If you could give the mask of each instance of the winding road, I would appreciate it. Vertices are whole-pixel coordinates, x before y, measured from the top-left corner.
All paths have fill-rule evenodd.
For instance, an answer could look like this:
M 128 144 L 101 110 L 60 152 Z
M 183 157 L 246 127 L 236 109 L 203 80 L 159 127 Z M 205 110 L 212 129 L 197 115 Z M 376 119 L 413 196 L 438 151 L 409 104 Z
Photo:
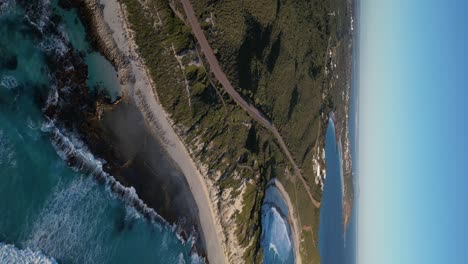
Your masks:
M 289 160 L 297 177 L 301 180 L 306 190 L 311 201 L 316 208 L 320 208 L 320 202 L 315 199 L 312 194 L 309 186 L 303 176 L 299 168 L 295 162 L 292 156 L 280 134 L 270 120 L 253 105 L 246 101 L 234 88 L 223 71 L 203 31 L 200 26 L 199 22 L 192 6 L 189 0 L 180 0 L 183 6 L 187 19 L 187 21 L 191 28 L 193 33 L 197 40 L 214 76 L 221 84 L 225 90 L 241 108 L 247 112 L 249 116 L 258 122 L 273 134 L 280 147 Z

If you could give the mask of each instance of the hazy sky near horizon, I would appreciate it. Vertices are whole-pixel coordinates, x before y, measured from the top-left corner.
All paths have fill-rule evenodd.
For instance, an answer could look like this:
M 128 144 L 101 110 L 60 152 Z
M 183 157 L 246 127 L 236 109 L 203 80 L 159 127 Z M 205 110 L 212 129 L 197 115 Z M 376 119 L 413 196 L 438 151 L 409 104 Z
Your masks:
M 359 159 L 358 164 L 359 176 L 358 263 L 369 264 L 467 263 L 468 255 L 466 248 L 468 244 L 468 174 L 466 168 L 468 164 L 468 141 L 467 137 L 468 119 L 468 40 L 468 2 L 453 0 L 444 1 L 426 0 L 360 0 L 360 64 L 359 68 L 360 88 L 359 96 L 360 106 Z

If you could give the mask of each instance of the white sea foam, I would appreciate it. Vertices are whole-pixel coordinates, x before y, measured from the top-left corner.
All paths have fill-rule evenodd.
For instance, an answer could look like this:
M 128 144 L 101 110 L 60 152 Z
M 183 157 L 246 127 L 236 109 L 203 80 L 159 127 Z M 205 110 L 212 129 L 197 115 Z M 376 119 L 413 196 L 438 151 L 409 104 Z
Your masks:
M 60 25 L 56 28 L 58 29 L 58 34 L 54 34 L 45 36 L 45 39 L 39 43 L 39 47 L 44 51 L 48 53 L 52 53 L 60 57 L 63 57 L 70 49 L 67 43 L 69 43 L 68 36 L 65 29 L 64 25 Z
M 40 49 L 47 53 L 52 53 L 56 55 L 61 57 L 65 55 L 69 50 L 68 44 L 68 37 L 65 29 L 63 25 L 59 25 L 57 28 L 58 30 L 58 34 L 47 34 L 43 40 L 38 45 Z M 40 0 L 38 5 L 35 9 L 28 12 L 25 16 L 26 20 L 33 26 L 38 29 L 42 34 L 44 31 L 50 22 L 50 17 L 52 12 L 50 2 L 49 0 Z
M 183 253 L 180 253 L 178 257 L 178 264 L 186 264 Z
M 40 125 L 39 125 L 34 121 L 32 119 L 29 115 L 27 118 L 27 124 L 28 128 L 32 130 L 36 130 L 40 129 Z
M 102 260 L 102 245 L 106 239 L 103 236 L 113 227 L 110 225 L 102 225 L 102 215 L 105 215 L 106 209 L 106 201 L 101 193 L 97 190 L 97 186 L 92 179 L 85 177 L 77 177 L 70 183 L 61 183 L 56 186 L 55 190 L 51 196 L 47 201 L 38 218 L 33 224 L 29 238 L 26 243 L 31 249 L 41 249 L 51 255 L 60 259 L 72 259 L 80 262 L 93 263 L 100 263 Z M 97 241 L 91 247 L 89 243 L 91 241 Z
M 279 255 L 278 252 L 277 248 L 276 247 L 273 243 L 269 243 L 269 250 L 271 250 L 276 254 L 274 255 Z
M 14 0 L 3 0 L 1 1 L 0 2 L 0 16 L 2 16 L 4 14 L 9 12 L 16 7 L 16 1 Z
M 205 262 L 204 258 L 201 257 L 195 253 L 190 256 L 190 263 L 193 264 L 204 264 Z M 183 253 L 180 253 L 178 257 L 178 259 L 177 263 L 180 264 L 186 264 L 186 262 Z
M 84 143 L 73 132 L 67 131 L 59 126 L 52 120 L 45 118 L 48 120 L 42 124 L 41 130 L 49 134 L 51 137 L 52 144 L 60 157 L 67 162 L 76 171 L 88 174 L 103 182 L 107 191 L 106 193 L 112 197 L 117 198 L 124 202 L 126 209 L 125 219 L 138 219 L 143 216 L 156 224 L 152 225 L 160 230 L 165 227 L 173 231 L 171 234 L 175 234 L 182 243 L 187 243 L 176 231 L 177 227 L 176 223 L 171 225 L 151 208 L 146 205 L 138 196 L 133 187 L 125 187 L 112 176 L 103 171 L 103 166 L 105 161 L 97 159 L 88 149 Z M 57 252 L 60 256 L 60 252 L 69 252 L 73 247 L 62 248 L 61 244 L 72 243 L 67 240 L 76 239 L 72 241 L 94 241 L 92 238 L 79 240 L 77 235 L 83 227 L 93 228 L 93 226 L 85 225 L 86 220 L 80 220 L 80 216 L 73 216 L 72 212 L 68 210 L 63 211 L 58 210 L 60 202 L 53 202 L 49 209 L 48 213 L 44 215 L 39 223 L 35 228 L 34 234 L 30 240 L 31 245 L 35 245 L 39 248 L 47 248 L 52 252 Z M 55 55 L 62 56 L 68 51 L 68 38 L 63 28 L 59 28 L 60 34 L 50 37 L 41 43 L 42 49 L 47 52 L 53 52 Z M 47 101 L 46 109 L 51 106 L 58 106 L 59 98 L 56 85 L 52 85 Z M 204 263 L 204 259 L 194 253 L 191 257 L 191 263 Z M 78 256 L 82 259 L 86 259 L 87 263 L 98 262 L 94 259 L 91 260 L 92 254 L 84 252 L 89 256 Z M 61 227 L 63 227 L 61 233 L 53 232 Z M 196 241 L 191 235 L 187 241 Z M 89 244 L 82 243 L 82 247 L 89 247 Z M 66 197 L 65 196 L 56 196 L 56 200 L 64 200 L 57 197 Z M 164 232 L 165 236 L 169 235 L 169 232 Z M 87 216 L 90 220 L 94 216 Z M 67 87 L 61 87 L 63 91 Z M 58 243 L 56 237 L 60 237 Z M 74 189 L 66 191 L 68 192 L 73 191 Z M 73 66 L 68 66 L 68 70 Z
M 61 158 L 69 163 L 74 170 L 92 175 L 99 180 L 103 180 L 108 191 L 113 195 L 118 197 L 125 203 L 127 207 L 131 207 L 135 208 L 137 212 L 144 215 L 152 221 L 158 223 L 158 227 L 166 226 L 175 231 L 177 227 L 175 224 L 171 225 L 151 208 L 146 205 L 138 196 L 133 187 L 125 187 L 112 176 L 103 171 L 103 166 L 106 161 L 99 160 L 90 152 L 82 141 L 73 133 L 58 128 L 53 120 L 48 119 L 42 124 L 41 131 L 51 134 L 52 144 L 56 151 Z M 56 85 L 51 85 L 45 109 L 54 106 L 58 106 L 59 96 Z M 52 48 L 57 48 L 60 46 L 66 47 L 66 44 L 61 40 L 67 38 L 64 36 L 58 39 L 61 44 L 49 47 Z M 62 30 L 60 33 L 66 35 L 66 32 Z M 182 242 L 184 240 L 177 234 Z M 62 90 L 67 88 L 63 86 Z
M 40 127 L 41 129 L 40 123 L 33 121 L 33 119 L 29 116 L 28 115 L 26 122 L 28 128 L 26 132 L 27 136 L 33 140 L 36 141 L 40 138 L 41 134 Z
M 56 106 L 58 102 L 59 97 L 56 85 L 54 84 L 53 83 L 50 87 L 46 104 L 46 108 L 50 106 Z
M 173 232 L 165 232 L 162 241 L 161 248 L 167 247 L 167 241 L 169 234 L 175 234 L 182 243 L 194 243 L 196 234 L 189 236 L 188 240 L 184 240 L 176 231 L 177 225 L 171 225 L 151 208 L 146 205 L 138 196 L 133 187 L 126 187 L 122 185 L 112 176 L 103 171 L 103 161 L 96 159 L 86 147 L 82 141 L 71 133 L 66 133 L 72 135 L 68 137 L 57 128 L 51 120 L 43 124 L 42 131 L 47 132 L 52 136 L 52 144 L 61 158 L 67 161 L 72 157 L 75 162 L 71 167 L 77 171 L 89 174 L 100 180 L 103 180 L 107 191 L 107 194 L 113 198 L 117 198 L 124 202 L 126 206 L 126 219 L 138 219 L 144 216 L 155 224 L 153 226 L 159 228 L 160 232 L 164 226 Z M 71 214 L 61 215 L 72 211 L 59 209 L 68 201 L 77 201 L 79 197 L 84 197 L 89 195 L 87 191 L 89 187 L 83 186 L 77 183 L 75 187 L 70 187 L 59 195 L 55 196 L 61 199 L 55 199 L 52 204 L 57 206 L 51 206 L 54 210 L 49 210 L 43 223 L 50 223 L 35 228 L 36 232 L 32 240 L 32 245 L 38 245 L 39 248 L 50 247 L 52 252 L 69 252 L 58 246 L 67 243 L 68 238 L 74 241 L 94 241 L 93 237 L 81 240 L 72 236 L 79 233 L 81 229 L 80 224 L 87 223 L 87 219 L 91 220 L 100 217 L 87 216 L 80 220 L 80 216 Z M 67 231 L 60 241 L 62 242 L 57 243 L 57 238 L 53 231 L 61 226 L 65 226 Z M 201 263 L 205 263 L 203 258 L 195 253 L 191 255 L 191 263 L 196 264 Z M 91 202 L 89 211 L 99 205 Z M 72 208 L 77 207 L 73 204 L 65 205 L 67 207 Z M 93 224 L 85 228 L 91 228 L 97 225 Z M 40 244 L 46 241 L 50 241 L 50 243 Z M 55 214 L 52 212 L 61 212 L 61 214 Z M 91 178 L 88 178 L 89 182 L 93 182 Z M 74 204 L 80 204 L 84 202 L 78 202 Z M 66 227 L 69 222 L 70 227 Z M 64 196 L 69 193 L 70 196 Z M 96 197 L 96 201 L 100 200 Z
M 205 263 L 205 262 L 204 258 L 203 258 L 196 254 L 192 254 L 191 257 L 191 264 L 201 264 Z
M 41 0 L 40 2 L 39 0 L 39 5 L 35 8 L 34 12 L 40 16 L 36 18 L 35 16 L 31 17 L 30 15 L 26 14 L 25 17 L 28 21 L 29 23 L 35 27 L 43 34 L 44 30 L 49 22 L 49 18 L 51 13 L 50 5 L 50 1 L 48 0 Z
M 139 212 L 145 215 L 152 221 L 170 227 L 169 223 L 141 200 L 133 187 L 125 187 L 112 176 L 103 171 L 103 162 L 95 158 L 90 151 L 86 148 L 85 144 L 71 133 L 66 133 L 72 135 L 69 137 L 65 136 L 55 125 L 50 119 L 42 125 L 42 130 L 50 134 L 52 139 L 52 143 L 58 154 L 63 160 L 68 161 L 73 160 L 72 166 L 75 170 L 89 174 L 100 180 L 104 180 L 107 191 L 108 189 L 112 195 L 116 195 L 128 206 L 132 206 Z M 175 230 L 175 225 L 173 225 L 171 229 Z
M 46 256 L 39 251 L 32 251 L 31 249 L 27 248 L 23 250 L 19 249 L 15 246 L 2 243 L 0 243 L 0 263 L 5 264 L 56 264 L 57 262 L 52 258 Z
M 134 207 L 130 206 L 126 206 L 125 208 L 126 213 L 125 218 L 127 220 L 137 220 L 142 218 L 142 216 Z
M 284 218 L 280 214 L 275 207 L 271 207 L 269 210 L 267 217 L 268 217 L 268 228 L 269 228 L 267 236 L 268 240 L 269 249 L 273 251 L 282 261 L 286 261 L 289 257 L 291 253 L 292 247 L 291 241 L 289 236 L 288 225 Z
M 39 46 L 43 51 L 50 53 L 54 53 L 59 56 L 63 56 L 69 51 L 69 47 L 66 44 L 61 36 L 53 35 L 52 36 L 48 36 L 45 40 L 40 43 Z
M 3 76 L 0 80 L 0 87 L 3 87 L 9 90 L 16 89 L 14 88 L 18 87 L 18 83 L 16 79 L 12 76 Z

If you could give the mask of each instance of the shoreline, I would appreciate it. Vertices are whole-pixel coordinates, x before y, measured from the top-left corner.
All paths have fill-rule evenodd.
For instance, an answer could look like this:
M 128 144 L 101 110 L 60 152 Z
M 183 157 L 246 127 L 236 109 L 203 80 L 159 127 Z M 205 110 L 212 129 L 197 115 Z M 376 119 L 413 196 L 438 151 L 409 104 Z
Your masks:
M 341 193 L 342 205 L 341 211 L 342 211 L 344 231 L 344 235 L 346 238 L 347 229 L 351 216 L 351 212 L 354 205 L 354 200 L 350 203 L 347 198 L 346 183 L 346 178 L 347 176 L 345 170 L 345 164 L 347 156 L 343 150 L 343 144 L 340 132 L 338 130 L 339 123 L 336 119 L 335 113 L 333 111 L 329 113 L 329 123 L 331 122 L 334 127 L 335 133 L 335 142 L 339 158 L 340 168 Z M 353 189 L 353 197 L 354 195 L 354 187 Z M 349 131 L 344 132 L 349 134 Z
M 104 5 L 102 12 L 102 19 L 112 33 L 110 35 L 118 48 L 128 60 L 129 71 L 135 76 L 120 83 L 124 86 L 124 95 L 134 102 L 144 118 L 145 125 L 154 137 L 161 141 L 164 149 L 179 167 L 185 177 L 197 205 L 199 211 L 198 216 L 200 222 L 201 228 L 200 232 L 203 238 L 208 261 L 211 263 L 226 263 L 225 250 L 221 242 L 224 241 L 223 233 L 219 219 L 214 210 L 207 185 L 202 174 L 193 160 L 180 137 L 178 136 L 173 127 L 173 123 L 166 112 L 160 104 L 154 86 L 147 69 L 136 51 L 137 47 L 133 39 L 133 34 L 128 25 L 126 19 L 124 6 L 114 0 L 102 0 L 98 2 Z
M 275 186 L 285 202 L 286 202 L 289 211 L 288 216 L 288 220 L 292 223 L 291 228 L 292 228 L 294 237 L 293 236 L 294 245 L 295 264 L 302 264 L 302 260 L 300 252 L 300 230 L 295 211 L 295 209 L 291 201 L 287 192 L 284 187 L 278 179 L 274 178 L 271 183 Z
M 345 191 L 344 178 L 345 177 L 344 168 L 343 150 L 341 136 L 339 132 L 336 128 L 337 128 L 337 120 L 335 119 L 335 115 L 333 111 L 329 113 L 329 122 L 331 121 L 332 124 L 334 128 L 335 134 L 335 143 L 336 145 L 339 158 L 340 166 L 340 180 L 342 185 L 341 188 L 342 195 L 342 199 L 344 199 L 345 195 Z M 344 208 L 342 208 L 343 212 L 344 215 Z

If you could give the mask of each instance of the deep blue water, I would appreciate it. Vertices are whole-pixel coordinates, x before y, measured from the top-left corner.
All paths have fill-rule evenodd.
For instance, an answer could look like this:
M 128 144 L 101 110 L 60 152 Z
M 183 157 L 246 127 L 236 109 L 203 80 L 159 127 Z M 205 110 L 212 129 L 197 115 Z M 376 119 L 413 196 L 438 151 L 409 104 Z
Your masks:
M 358 132 L 358 123 L 357 116 L 358 106 L 357 95 L 358 83 L 356 79 L 356 68 L 355 53 L 357 48 L 355 44 L 353 47 L 353 54 L 351 88 L 349 116 L 352 166 L 352 171 L 354 179 L 354 188 L 355 192 L 354 201 L 351 217 L 346 232 L 344 232 L 342 212 L 343 214 L 342 191 L 341 170 L 340 155 L 336 140 L 335 128 L 332 120 L 330 118 L 326 134 L 325 150 L 326 152 L 326 164 L 327 174 L 322 199 L 322 204 L 320 214 L 319 241 L 319 250 L 322 264 L 352 264 L 356 263 L 356 255 L 357 243 L 356 234 L 357 230 L 356 219 L 358 207 L 357 200 L 358 191 L 357 180 L 358 175 L 357 166 L 357 145 L 356 136 Z
M 90 49 L 85 39 L 84 31 L 75 13 L 59 9 L 54 2 L 32 0 L 24 7 L 12 0 L 0 1 L 0 230 L 0 263 L 52 263 L 56 260 L 60 263 L 187 263 L 199 262 L 199 258 L 191 253 L 191 242 L 184 243 L 178 238 L 172 226 L 150 223 L 129 205 L 127 199 L 138 199 L 131 189 L 126 190 L 127 194 L 125 199 L 115 197 L 107 184 L 99 184 L 90 176 L 68 167 L 59 154 L 65 151 L 51 141 L 50 131 L 57 128 L 44 118 L 40 105 L 36 99 L 37 95 L 50 91 L 52 86 L 51 73 L 46 62 L 46 54 L 54 53 L 58 56 L 68 48 L 58 36 L 48 35 L 42 31 L 44 25 L 51 23 L 49 19 L 54 13 L 62 18 L 58 26 L 62 35 L 71 42 L 76 49 L 84 53 L 84 59 L 89 65 L 89 84 L 98 84 L 113 96 L 119 93 L 113 86 L 116 77 L 109 63 Z M 99 168 L 103 164 L 95 159 L 75 137 L 62 131 L 65 139 L 74 144 L 73 151 L 79 151 Z
M 344 238 L 344 233 L 342 213 L 342 191 L 341 170 L 340 155 L 335 138 L 335 130 L 333 122 L 330 117 L 326 134 L 325 148 L 326 154 L 326 179 L 322 198 L 322 202 L 320 214 L 319 241 L 319 248 L 322 264 L 337 264 L 346 263 L 344 248 L 345 243 Z
M 287 206 L 281 195 L 273 183 L 266 189 L 265 198 L 262 207 L 262 226 L 261 245 L 263 249 L 264 259 L 263 263 L 267 264 L 278 263 L 290 264 L 294 263 L 294 250 L 291 229 L 287 220 L 289 211 Z

